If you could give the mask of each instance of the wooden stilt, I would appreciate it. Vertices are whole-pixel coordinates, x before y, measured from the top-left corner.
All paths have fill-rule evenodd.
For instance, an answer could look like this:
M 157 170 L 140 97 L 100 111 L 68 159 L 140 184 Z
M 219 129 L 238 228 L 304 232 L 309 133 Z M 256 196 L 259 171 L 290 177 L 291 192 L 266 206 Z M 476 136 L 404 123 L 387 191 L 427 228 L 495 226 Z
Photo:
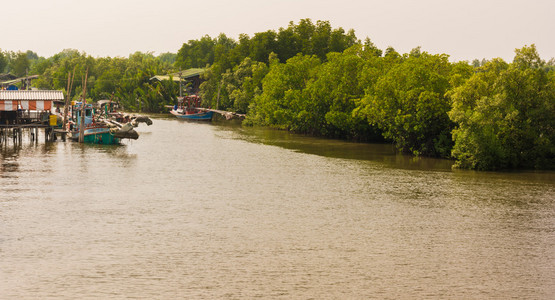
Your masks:
M 85 116 L 86 94 L 86 90 L 88 74 L 88 68 L 87 68 L 84 81 L 83 88 L 83 94 L 82 92 L 83 99 L 81 107 L 80 130 L 79 128 L 79 141 L 80 143 L 84 143 Z

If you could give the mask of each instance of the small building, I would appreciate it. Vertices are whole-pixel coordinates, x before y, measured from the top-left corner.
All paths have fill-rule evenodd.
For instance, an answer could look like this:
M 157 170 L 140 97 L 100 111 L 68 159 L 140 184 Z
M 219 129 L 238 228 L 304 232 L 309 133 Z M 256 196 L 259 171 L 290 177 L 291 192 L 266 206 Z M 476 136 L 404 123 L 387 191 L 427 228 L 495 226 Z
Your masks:
M 31 86 L 31 81 L 35 79 L 39 78 L 39 75 L 34 75 L 23 77 L 18 78 L 13 75 L 9 74 L 0 74 L 0 89 L 5 90 L 16 90 L 20 89 L 14 84 L 21 83 L 21 90 L 24 90 L 29 89 L 27 88 Z
M 3 86 L 3 84 L 5 81 L 9 81 L 13 80 L 17 78 L 18 77 L 12 74 L 6 73 L 1 73 L 0 76 L 0 86 Z
M 166 75 L 157 75 L 149 79 L 152 80 L 156 80 L 161 81 L 166 80 L 170 80 L 171 76 L 174 82 L 178 82 L 182 81 L 183 87 L 188 94 L 198 94 L 200 90 L 200 84 L 205 80 L 201 77 L 206 71 L 206 69 L 198 68 L 193 68 L 185 70 L 179 72 Z
M 64 102 L 64 96 L 63 91 L 49 90 L 0 90 L 0 124 L 18 124 L 27 123 L 36 120 L 41 120 L 41 116 L 44 112 L 48 113 Z

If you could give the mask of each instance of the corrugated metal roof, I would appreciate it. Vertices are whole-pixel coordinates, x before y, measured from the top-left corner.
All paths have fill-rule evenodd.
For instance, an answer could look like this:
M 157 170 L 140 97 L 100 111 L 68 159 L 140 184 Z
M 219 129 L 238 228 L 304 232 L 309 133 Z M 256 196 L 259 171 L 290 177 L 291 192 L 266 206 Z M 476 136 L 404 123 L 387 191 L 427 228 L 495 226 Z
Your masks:
M 0 100 L 43 100 L 64 101 L 64 96 L 63 91 L 45 90 L 0 90 Z
M 170 80 L 170 76 L 168 75 L 157 75 L 149 79 L 152 80 L 154 80 L 155 79 L 159 81 L 168 80 Z M 178 78 L 177 76 L 172 78 L 174 82 L 179 82 L 179 76 Z
M 198 68 L 191 68 L 193 69 L 189 69 L 181 71 L 181 77 L 182 79 L 186 79 L 204 74 L 206 71 L 206 69 Z M 170 75 L 173 77 L 173 81 L 178 82 L 179 82 L 179 72 L 168 75 L 157 75 L 149 79 L 151 80 L 155 79 L 160 81 L 165 80 L 170 80 Z
M 171 74 L 171 75 L 175 77 L 179 77 L 180 72 L 181 73 L 181 77 L 184 79 L 200 75 L 206 72 L 206 69 L 200 68 L 190 68 L 192 69 L 183 70 L 183 71 Z
M 39 78 L 39 75 L 32 75 L 26 77 L 16 78 L 11 80 L 0 82 L 0 85 L 4 85 L 4 86 L 19 82 L 22 82 L 28 80 L 35 79 Z

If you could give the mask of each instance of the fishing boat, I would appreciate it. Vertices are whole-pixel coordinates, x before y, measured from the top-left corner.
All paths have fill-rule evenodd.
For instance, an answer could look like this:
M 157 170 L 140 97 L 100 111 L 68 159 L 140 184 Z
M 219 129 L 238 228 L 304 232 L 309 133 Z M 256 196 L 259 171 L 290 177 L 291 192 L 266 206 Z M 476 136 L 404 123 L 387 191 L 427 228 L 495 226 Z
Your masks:
M 194 112 L 187 111 L 183 112 L 184 111 L 177 109 L 173 110 L 169 112 L 180 119 L 190 120 L 203 121 L 208 121 L 212 120 L 214 112 L 210 111 L 204 111 L 198 110 Z
M 119 104 L 111 100 L 100 100 L 96 102 L 99 113 L 97 119 L 105 119 L 111 123 L 115 123 L 118 127 L 122 127 L 122 124 L 131 123 L 134 127 L 138 127 L 138 123 L 145 123 L 149 126 L 153 124 L 152 120 L 148 116 L 131 114 L 124 113 L 116 110 L 119 108 Z M 116 122 L 110 122 L 114 120 Z
M 180 119 L 186 120 L 201 121 L 208 121 L 212 120 L 214 113 L 212 110 L 205 109 L 200 107 L 201 101 L 200 97 L 193 95 L 185 97 L 178 97 L 178 104 L 173 107 L 170 113 Z
M 121 124 L 111 120 L 95 118 L 93 108 L 91 104 L 85 104 L 84 111 L 84 125 L 83 142 L 87 143 L 102 144 L 119 144 L 121 140 L 125 138 L 130 139 L 138 139 L 139 135 L 133 128 L 135 126 L 131 123 Z M 78 141 L 81 134 L 80 130 L 81 118 L 81 103 L 78 103 L 73 106 L 72 115 L 72 121 L 70 124 L 70 133 L 72 139 Z
M 111 130 L 111 128 L 104 125 L 96 124 L 90 124 L 85 126 L 84 133 L 84 143 L 105 144 L 120 144 L 120 138 L 115 137 L 115 132 Z M 77 130 L 72 132 L 72 139 L 79 140 L 79 136 L 80 134 L 79 130 Z

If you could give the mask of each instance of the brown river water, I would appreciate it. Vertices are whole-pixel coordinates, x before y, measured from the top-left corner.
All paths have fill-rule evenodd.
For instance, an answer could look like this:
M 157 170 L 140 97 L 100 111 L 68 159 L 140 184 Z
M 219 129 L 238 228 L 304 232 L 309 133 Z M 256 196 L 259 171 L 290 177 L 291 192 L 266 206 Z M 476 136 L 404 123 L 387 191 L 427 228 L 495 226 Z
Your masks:
M 555 294 L 555 172 L 520 172 L 500 173 L 451 170 L 452 161 L 410 157 L 396 153 L 391 145 L 360 144 L 293 135 L 285 132 L 228 125 L 221 123 L 191 123 L 161 118 L 148 127 L 143 124 L 137 129 L 141 135 L 137 141 L 125 141 L 119 146 L 83 145 L 72 142 L 34 143 L 24 136 L 22 145 L 0 144 L 0 299 L 389 299 L 552 299 Z

